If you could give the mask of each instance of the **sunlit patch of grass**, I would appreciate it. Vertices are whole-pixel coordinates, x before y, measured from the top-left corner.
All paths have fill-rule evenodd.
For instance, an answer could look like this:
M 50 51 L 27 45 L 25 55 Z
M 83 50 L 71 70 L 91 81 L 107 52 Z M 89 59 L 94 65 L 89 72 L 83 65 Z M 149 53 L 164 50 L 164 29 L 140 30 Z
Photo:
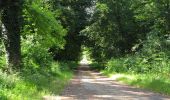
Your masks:
M 111 73 L 106 73 L 102 72 L 106 75 L 107 75 L 113 79 L 123 83 L 137 87 L 146 89 L 156 92 L 168 95 L 170 95 L 170 79 L 166 76 L 159 74 L 161 75 L 151 74 L 152 73 L 148 74 L 127 74 L 113 73 L 109 74 Z
M 3 72 L 0 73 L 0 100 L 41 100 L 43 96 L 50 95 L 57 95 L 62 91 L 64 87 L 72 77 L 73 75 L 71 71 L 70 70 L 66 70 L 58 71 L 55 72 L 59 74 L 52 74 L 48 72 L 45 73 L 47 74 L 43 74 L 43 72 L 34 72 L 34 73 L 30 71 L 22 72 L 15 74 L 7 74 Z M 55 66 L 54 64 L 53 66 Z

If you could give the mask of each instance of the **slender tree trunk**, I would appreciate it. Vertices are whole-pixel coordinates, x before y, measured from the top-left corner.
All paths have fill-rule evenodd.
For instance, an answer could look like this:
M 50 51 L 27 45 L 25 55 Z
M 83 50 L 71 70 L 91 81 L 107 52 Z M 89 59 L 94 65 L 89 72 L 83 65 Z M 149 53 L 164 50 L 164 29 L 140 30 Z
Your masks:
M 20 24 L 21 20 L 20 21 L 21 17 L 21 13 L 22 11 L 21 9 L 21 5 L 20 0 L 15 0 L 13 1 L 9 1 L 5 7 L 3 8 L 2 15 L 2 34 L 3 40 L 5 47 L 6 51 L 7 61 L 8 67 L 12 68 L 13 69 L 19 69 L 19 68 L 21 64 L 21 53 L 20 36 L 20 30 L 21 32 L 20 28 L 21 22 Z

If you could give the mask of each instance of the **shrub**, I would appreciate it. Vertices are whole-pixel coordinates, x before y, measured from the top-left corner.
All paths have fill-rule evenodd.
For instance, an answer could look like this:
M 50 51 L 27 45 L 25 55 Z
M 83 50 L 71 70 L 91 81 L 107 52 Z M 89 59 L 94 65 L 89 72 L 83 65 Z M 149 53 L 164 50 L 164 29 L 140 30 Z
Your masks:
M 8 74 L 4 72 L 0 71 L 0 99 L 3 100 L 13 100 L 30 99 L 37 100 L 42 99 L 42 96 L 49 95 L 58 95 L 60 92 L 72 77 L 72 72 L 69 70 L 62 70 L 60 69 L 62 65 L 60 62 L 56 62 L 52 63 L 52 66 L 48 66 L 48 68 L 49 70 L 46 69 L 36 70 L 36 72 L 33 72 L 32 69 L 27 68 L 29 69 L 22 70 L 22 72 Z M 70 66 L 66 66 L 64 67 L 68 67 Z M 67 65 L 66 63 L 65 65 Z
M 123 59 L 117 59 L 111 58 L 113 59 L 109 60 L 106 66 L 107 66 L 106 69 L 108 72 L 113 72 L 114 71 L 119 73 L 120 72 L 126 72 L 127 70 L 125 66 L 124 65 Z
M 30 68 L 30 67 L 39 68 L 46 68 L 46 67 L 51 65 L 51 63 L 53 60 L 53 58 L 48 51 L 48 49 L 43 47 L 41 44 L 37 43 L 33 44 L 33 42 L 26 42 L 26 39 L 22 44 L 22 48 L 23 60 L 24 66 Z
M 141 55 L 143 56 L 139 55 L 128 56 L 124 58 L 114 59 L 114 58 L 108 61 L 107 65 L 106 63 L 107 68 L 106 66 L 106 71 L 111 72 L 116 72 L 120 73 L 122 72 L 139 73 L 155 73 L 159 74 L 159 73 L 163 74 L 167 74 L 167 76 L 170 71 L 170 61 L 168 57 L 169 56 L 164 55 L 164 53 L 160 53 L 162 52 L 156 54 L 152 54 L 152 56 L 147 56 Z
M 106 68 L 104 63 L 101 63 L 95 62 L 91 64 L 90 63 L 90 68 L 93 70 L 99 70 L 97 71 L 104 70 Z

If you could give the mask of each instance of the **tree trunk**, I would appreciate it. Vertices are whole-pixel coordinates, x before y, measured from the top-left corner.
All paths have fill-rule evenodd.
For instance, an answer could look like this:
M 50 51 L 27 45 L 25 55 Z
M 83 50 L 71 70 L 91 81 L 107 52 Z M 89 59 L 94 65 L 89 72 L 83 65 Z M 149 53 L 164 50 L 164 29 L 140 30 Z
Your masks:
M 3 8 L 2 17 L 2 34 L 3 40 L 5 47 L 6 51 L 7 61 L 8 67 L 14 69 L 18 69 L 20 67 L 21 63 L 21 53 L 20 36 L 20 28 L 21 22 L 20 24 L 21 20 L 20 21 L 21 17 L 21 13 L 22 11 L 20 5 L 21 7 L 20 2 L 20 0 L 15 0 L 13 1 L 9 1 L 5 7 Z

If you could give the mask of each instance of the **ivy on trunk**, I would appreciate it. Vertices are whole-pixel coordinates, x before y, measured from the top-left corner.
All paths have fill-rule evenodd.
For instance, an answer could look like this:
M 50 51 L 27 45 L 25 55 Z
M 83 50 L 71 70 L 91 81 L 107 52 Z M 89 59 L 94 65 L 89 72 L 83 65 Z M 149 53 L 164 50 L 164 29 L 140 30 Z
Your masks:
M 13 69 L 18 69 L 19 65 L 20 67 L 21 61 L 21 50 L 20 39 L 21 41 L 20 37 L 21 27 L 20 28 L 21 24 L 22 14 L 21 15 L 22 10 L 21 3 L 22 5 L 21 1 L 23 0 L 16 0 L 12 1 L 8 0 L 8 2 L 5 2 L 5 4 L 0 4 L 3 5 L 3 8 L 1 8 L 2 12 L 1 18 L 2 22 L 2 36 L 6 51 L 8 68 L 9 67 L 11 67 Z M 2 3 L 4 1 L 0 2 Z

